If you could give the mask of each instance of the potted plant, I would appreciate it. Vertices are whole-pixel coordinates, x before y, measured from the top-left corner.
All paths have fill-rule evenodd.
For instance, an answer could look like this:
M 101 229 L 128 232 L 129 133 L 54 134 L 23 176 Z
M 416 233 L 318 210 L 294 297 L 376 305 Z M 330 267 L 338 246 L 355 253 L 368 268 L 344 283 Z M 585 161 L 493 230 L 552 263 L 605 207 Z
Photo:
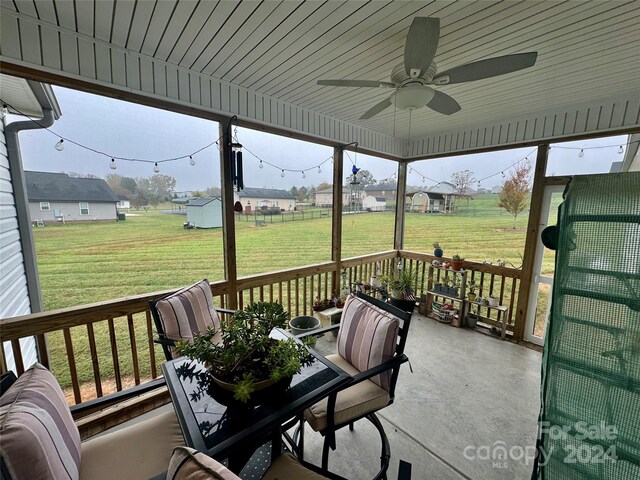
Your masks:
M 499 299 L 493 296 L 490 296 L 487 300 L 486 298 L 487 304 L 488 306 L 495 307 L 499 305 Z
M 476 284 L 474 280 L 469 280 L 467 283 L 467 287 L 468 291 L 467 293 L 469 302 L 470 301 L 475 301 L 476 299 Z
M 458 255 L 457 254 L 452 257 L 451 266 L 452 269 L 457 271 L 462 270 L 463 262 L 464 262 L 464 258 L 462 258 Z
M 461 284 L 461 282 L 459 278 L 452 278 L 450 282 L 449 291 L 449 295 L 456 297 L 460 296 L 459 295 L 459 288 Z
M 437 242 L 433 244 L 434 250 L 434 256 L 440 258 L 443 256 L 443 249 L 440 247 L 439 242 Z
M 222 325 L 222 342 L 215 344 L 211 342 L 215 331 L 211 327 L 206 333 L 194 335 L 193 343 L 179 342 L 176 347 L 179 353 L 191 359 L 203 362 L 215 383 L 221 388 L 233 391 L 235 399 L 246 404 L 253 392 L 275 384 L 288 385 L 292 376 L 301 371 L 302 366 L 310 364 L 313 358 L 306 346 L 291 338 L 287 340 L 279 340 L 269 337 L 273 327 L 286 328 L 288 314 L 279 303 L 258 302 L 249 305 L 244 309 L 236 312 L 232 321 Z
M 398 270 L 394 274 L 384 276 L 383 280 L 387 287 L 390 296 L 390 300 L 392 304 L 406 311 L 411 311 L 415 308 L 414 285 L 414 278 L 408 270 Z
M 320 325 L 320 321 L 317 317 L 303 315 L 292 318 L 289 323 L 290 328 L 293 335 L 298 335 L 306 333 L 312 330 L 317 329 Z

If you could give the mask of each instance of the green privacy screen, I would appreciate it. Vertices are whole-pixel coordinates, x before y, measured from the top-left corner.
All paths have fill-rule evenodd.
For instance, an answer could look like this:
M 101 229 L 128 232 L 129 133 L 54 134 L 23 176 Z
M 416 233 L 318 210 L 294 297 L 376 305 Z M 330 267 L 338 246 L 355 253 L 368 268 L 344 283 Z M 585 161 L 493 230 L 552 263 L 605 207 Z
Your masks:
M 640 479 L 640 172 L 575 177 L 568 186 L 558 214 L 558 242 L 550 321 L 546 332 L 542 371 L 541 402 L 538 449 L 538 462 L 532 478 L 549 480 L 598 479 L 611 480 Z

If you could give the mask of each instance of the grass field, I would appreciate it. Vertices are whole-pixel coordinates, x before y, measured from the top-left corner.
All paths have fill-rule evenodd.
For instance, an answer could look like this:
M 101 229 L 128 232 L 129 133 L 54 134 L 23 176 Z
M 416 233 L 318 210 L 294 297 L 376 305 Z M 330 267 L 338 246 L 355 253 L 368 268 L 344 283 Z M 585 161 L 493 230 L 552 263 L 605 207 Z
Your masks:
M 159 211 L 134 212 L 123 222 L 103 222 L 47 226 L 34 230 L 40 280 L 45 309 L 49 310 L 183 286 L 205 277 L 212 281 L 223 279 L 222 229 L 202 230 L 186 230 L 181 226 L 186 217 Z M 458 214 L 445 216 L 407 213 L 406 217 L 405 249 L 430 253 L 434 242 L 439 241 L 447 256 L 458 254 L 469 260 L 495 262 L 499 257 L 519 267 L 523 253 L 527 216 L 524 212 L 517 220 L 517 229 L 513 229 L 513 217 L 497 209 L 497 196 L 487 195 L 461 206 Z M 309 220 L 268 224 L 257 228 L 254 222 L 236 221 L 238 271 L 240 276 L 311 264 L 330 260 L 331 238 L 331 217 L 323 217 Z M 394 212 L 343 215 L 343 258 L 391 249 L 393 245 Z M 64 385 L 70 384 L 62 335 L 50 335 L 52 367 Z M 93 379 L 85 331 L 74 332 L 74 345 L 81 382 Z M 112 375 L 106 329 L 98 328 L 96 334 L 103 378 Z M 128 347 L 126 325 L 116 325 L 123 355 Z M 146 349 L 145 333 L 143 328 L 137 333 L 139 350 Z M 132 366 L 123 360 L 122 369 L 126 375 L 132 372 Z M 143 363 L 141 370 L 148 373 L 149 366 Z

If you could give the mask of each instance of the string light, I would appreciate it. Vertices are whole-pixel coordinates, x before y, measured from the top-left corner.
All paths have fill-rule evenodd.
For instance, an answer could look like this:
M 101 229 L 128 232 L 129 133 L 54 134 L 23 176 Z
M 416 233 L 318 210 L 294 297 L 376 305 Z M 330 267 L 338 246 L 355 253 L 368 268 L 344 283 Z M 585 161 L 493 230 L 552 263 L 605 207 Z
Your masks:
M 584 157 L 584 149 L 581 149 L 578 155 L 580 158 Z
M 623 154 L 624 150 L 622 145 L 620 145 L 617 151 L 618 154 Z
M 503 170 L 501 173 L 502 178 L 505 178 L 506 176 Z
M 156 162 L 154 166 L 153 170 L 155 173 L 159 173 L 160 171 L 160 169 L 157 162 Z
M 58 151 L 63 151 L 64 147 L 64 141 L 65 140 L 61 139 L 55 144 L 55 149 Z
M 305 171 L 303 170 L 302 169 L 301 174 L 302 178 L 305 179 L 306 177 Z
M 112 157 L 110 164 L 110 169 L 115 170 L 116 170 L 117 166 L 116 165 L 115 159 L 113 158 Z
M 285 170 L 283 169 L 281 169 L 281 174 L 280 176 L 284 178 L 285 176 Z
M 189 162 L 191 166 L 194 166 L 196 162 L 195 161 L 191 155 L 189 157 Z
M 318 165 L 317 170 L 320 175 L 321 172 L 321 167 L 322 166 Z
M 263 169 L 264 165 L 263 166 L 263 162 L 261 159 L 259 163 L 259 168 L 262 169 Z
M 481 183 L 479 180 L 477 183 L 477 188 L 480 188 L 481 187 Z

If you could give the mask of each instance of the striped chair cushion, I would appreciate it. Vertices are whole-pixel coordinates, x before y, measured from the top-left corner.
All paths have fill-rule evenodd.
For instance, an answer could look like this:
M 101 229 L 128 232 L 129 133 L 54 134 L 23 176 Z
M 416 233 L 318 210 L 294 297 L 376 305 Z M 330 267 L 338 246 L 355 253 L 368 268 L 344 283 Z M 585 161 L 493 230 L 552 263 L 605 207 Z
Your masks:
M 340 327 L 337 339 L 338 354 L 361 372 L 385 362 L 389 360 L 394 356 L 399 326 L 399 319 L 391 314 L 355 296 L 350 296 L 347 300 L 343 309 Z M 388 392 L 391 372 L 386 372 L 381 375 L 372 378 L 373 382 Z
M 80 462 L 80 437 L 78 429 L 72 417 L 64 395 L 58 383 L 51 372 L 37 362 L 22 375 L 0 399 L 0 450 L 1 462 L 0 471 L 2 479 L 78 479 Z
M 220 319 L 214 307 L 213 298 L 208 280 L 206 279 L 182 289 L 156 302 L 155 307 L 166 337 L 173 340 L 193 340 L 193 333 L 201 333 L 213 326 L 216 331 L 220 331 Z
M 166 480 L 240 480 L 240 478 L 217 461 L 203 453 L 187 447 L 175 447 L 166 476 Z

